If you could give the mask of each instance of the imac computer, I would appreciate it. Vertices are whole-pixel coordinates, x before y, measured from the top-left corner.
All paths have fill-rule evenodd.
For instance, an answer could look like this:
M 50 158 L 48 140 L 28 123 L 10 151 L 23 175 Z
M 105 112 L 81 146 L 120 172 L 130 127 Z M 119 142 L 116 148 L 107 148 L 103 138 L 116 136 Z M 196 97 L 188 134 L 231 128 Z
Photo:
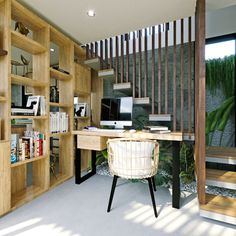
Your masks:
M 100 125 L 103 126 L 111 126 L 116 128 L 117 129 L 123 129 L 125 125 L 126 126 L 132 126 L 132 122 L 133 102 L 133 98 L 131 97 L 123 97 L 119 98 L 103 98 L 101 101 L 101 118 Z

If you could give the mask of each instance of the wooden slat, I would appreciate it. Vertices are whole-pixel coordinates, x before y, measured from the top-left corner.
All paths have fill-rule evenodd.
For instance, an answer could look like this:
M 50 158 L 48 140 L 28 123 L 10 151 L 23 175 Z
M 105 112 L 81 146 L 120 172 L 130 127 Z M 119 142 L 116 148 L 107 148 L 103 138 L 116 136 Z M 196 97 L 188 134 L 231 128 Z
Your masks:
M 191 17 L 189 17 L 188 20 L 188 132 L 191 133 L 192 131 L 192 45 L 191 47 L 192 36 L 191 32 L 192 28 L 191 21 Z
M 176 21 L 174 21 L 173 24 L 173 131 L 176 131 L 176 98 L 177 100 L 176 93 L 176 77 L 177 73 L 176 62 Z
M 198 180 L 197 183 L 198 198 L 200 204 L 205 204 L 205 186 L 206 180 L 205 157 L 205 0 L 197 0 L 196 9 L 195 24 L 195 135 L 196 133 L 195 142 L 195 154 L 196 172 Z
M 141 46 L 142 42 L 142 32 L 140 29 L 138 32 L 138 46 L 139 50 L 138 48 L 139 54 L 139 75 L 138 79 L 139 77 L 138 84 L 138 96 L 139 98 L 143 95 L 141 95 L 142 91 L 141 87 L 142 85 L 141 80 L 142 82 L 142 44 Z
M 116 70 L 115 82 L 118 83 L 119 71 L 119 52 L 118 48 L 119 44 L 119 39 L 117 35 L 115 38 L 115 43 L 116 57 L 115 72 Z
M 43 82 L 38 80 L 35 80 L 28 78 L 17 75 L 11 74 L 11 82 L 12 84 L 23 85 L 34 87 L 43 87 L 41 88 L 48 86 L 48 83 L 47 82 Z
M 125 35 L 126 45 L 126 82 L 129 82 L 129 34 L 127 34 Z
M 100 40 L 100 68 L 103 69 L 104 69 L 103 64 L 103 42 L 104 41 Z
M 181 40 L 180 59 L 180 65 L 181 63 L 180 70 L 180 81 L 181 79 L 180 86 L 180 105 L 180 128 L 183 133 L 184 127 L 184 19 L 181 19 L 181 30 L 180 34 Z
M 155 112 L 155 26 L 153 26 L 152 29 L 152 50 L 151 48 L 152 52 L 152 114 L 156 113 Z
M 169 63 L 168 56 L 168 30 L 169 26 L 167 22 L 165 25 L 166 26 L 165 29 L 165 114 L 168 114 L 168 90 L 169 92 L 168 83 L 168 61 Z
M 161 114 L 161 35 L 162 37 L 161 32 L 161 25 L 159 25 L 158 28 L 158 114 Z
M 133 84 L 133 96 L 135 99 L 136 95 L 136 39 L 135 32 L 133 32 L 133 82 L 132 80 Z
M 110 38 L 109 45 L 110 49 L 109 47 L 110 55 L 109 67 L 110 69 L 113 68 L 113 38 Z
M 144 43 L 144 71 L 145 69 L 144 74 L 144 97 L 147 97 L 147 93 L 148 87 L 147 89 L 148 73 L 148 57 L 147 52 L 148 54 L 147 49 L 147 28 L 145 28 Z
M 122 34 L 120 37 L 120 45 L 121 55 L 121 59 L 120 72 L 121 76 L 120 80 L 122 84 L 124 80 L 124 37 Z
M 72 79 L 72 75 L 64 73 L 55 69 L 51 68 L 50 69 L 50 77 L 56 79 L 60 80 L 67 81 L 71 79 Z
M 98 44 L 99 43 L 95 42 L 95 57 L 98 57 Z
M 109 40 L 105 39 L 105 67 L 107 70 L 108 66 L 108 41 Z

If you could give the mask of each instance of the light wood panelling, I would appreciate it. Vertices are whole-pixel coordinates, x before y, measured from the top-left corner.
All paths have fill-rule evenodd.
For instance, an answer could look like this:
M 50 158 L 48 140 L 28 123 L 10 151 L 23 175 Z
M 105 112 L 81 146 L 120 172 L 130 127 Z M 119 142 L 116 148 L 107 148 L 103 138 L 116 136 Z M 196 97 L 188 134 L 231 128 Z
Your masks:
M 23 161 L 19 161 L 15 163 L 11 164 L 11 168 L 12 168 L 22 165 L 33 162 L 38 161 L 40 161 L 42 159 L 47 158 L 47 156 L 38 156 L 40 157 L 36 157 L 29 159 L 27 159 Z
M 68 74 L 64 73 L 52 68 L 50 68 L 50 77 L 55 79 L 60 80 L 66 81 L 72 79 L 72 76 Z
M 77 138 L 77 148 L 89 150 L 94 150 L 99 151 L 103 150 L 107 148 L 106 141 L 107 143 L 107 139 L 106 137 L 94 136 L 78 135 Z
M 42 87 L 42 88 L 47 86 L 50 84 L 47 82 L 45 82 L 38 80 L 28 78 L 17 75 L 11 74 L 11 80 L 12 84 L 23 85 L 34 87 Z

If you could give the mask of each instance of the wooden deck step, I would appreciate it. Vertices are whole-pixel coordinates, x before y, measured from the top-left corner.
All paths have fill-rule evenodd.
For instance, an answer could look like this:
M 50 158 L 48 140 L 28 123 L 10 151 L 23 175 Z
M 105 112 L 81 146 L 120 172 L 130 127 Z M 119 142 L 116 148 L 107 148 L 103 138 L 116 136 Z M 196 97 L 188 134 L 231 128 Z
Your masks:
M 232 189 L 236 190 L 236 172 L 223 170 L 209 169 L 207 169 L 206 172 L 206 185 L 208 185 Z
M 139 98 L 134 98 L 133 103 L 133 104 L 138 105 L 150 105 L 150 98 L 148 97 L 143 97 Z
M 203 217 L 209 218 L 211 219 L 220 221 L 231 224 L 236 225 L 236 199 L 234 198 L 219 196 L 212 195 L 208 194 L 206 194 L 206 204 L 204 205 L 200 205 L 200 215 Z
M 224 147 L 218 147 L 208 146 L 206 149 L 206 161 L 209 162 L 210 162 L 235 165 L 236 163 L 236 148 Z
M 99 78 L 108 79 L 114 79 L 115 75 L 115 71 L 112 67 L 112 69 L 99 70 L 98 72 L 98 76 Z
M 150 114 L 149 117 L 149 121 L 171 121 L 171 114 Z

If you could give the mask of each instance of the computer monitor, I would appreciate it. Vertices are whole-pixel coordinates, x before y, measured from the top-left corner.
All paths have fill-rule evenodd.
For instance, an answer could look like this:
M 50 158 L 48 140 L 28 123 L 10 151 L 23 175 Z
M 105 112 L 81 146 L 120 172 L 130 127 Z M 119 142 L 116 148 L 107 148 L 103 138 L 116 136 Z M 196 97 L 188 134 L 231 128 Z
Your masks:
M 100 125 L 105 126 L 112 126 L 118 129 L 120 128 L 123 129 L 125 125 L 126 126 L 132 126 L 132 122 L 133 102 L 133 98 L 131 97 L 123 97 L 119 98 L 103 98 L 101 101 L 101 118 Z

